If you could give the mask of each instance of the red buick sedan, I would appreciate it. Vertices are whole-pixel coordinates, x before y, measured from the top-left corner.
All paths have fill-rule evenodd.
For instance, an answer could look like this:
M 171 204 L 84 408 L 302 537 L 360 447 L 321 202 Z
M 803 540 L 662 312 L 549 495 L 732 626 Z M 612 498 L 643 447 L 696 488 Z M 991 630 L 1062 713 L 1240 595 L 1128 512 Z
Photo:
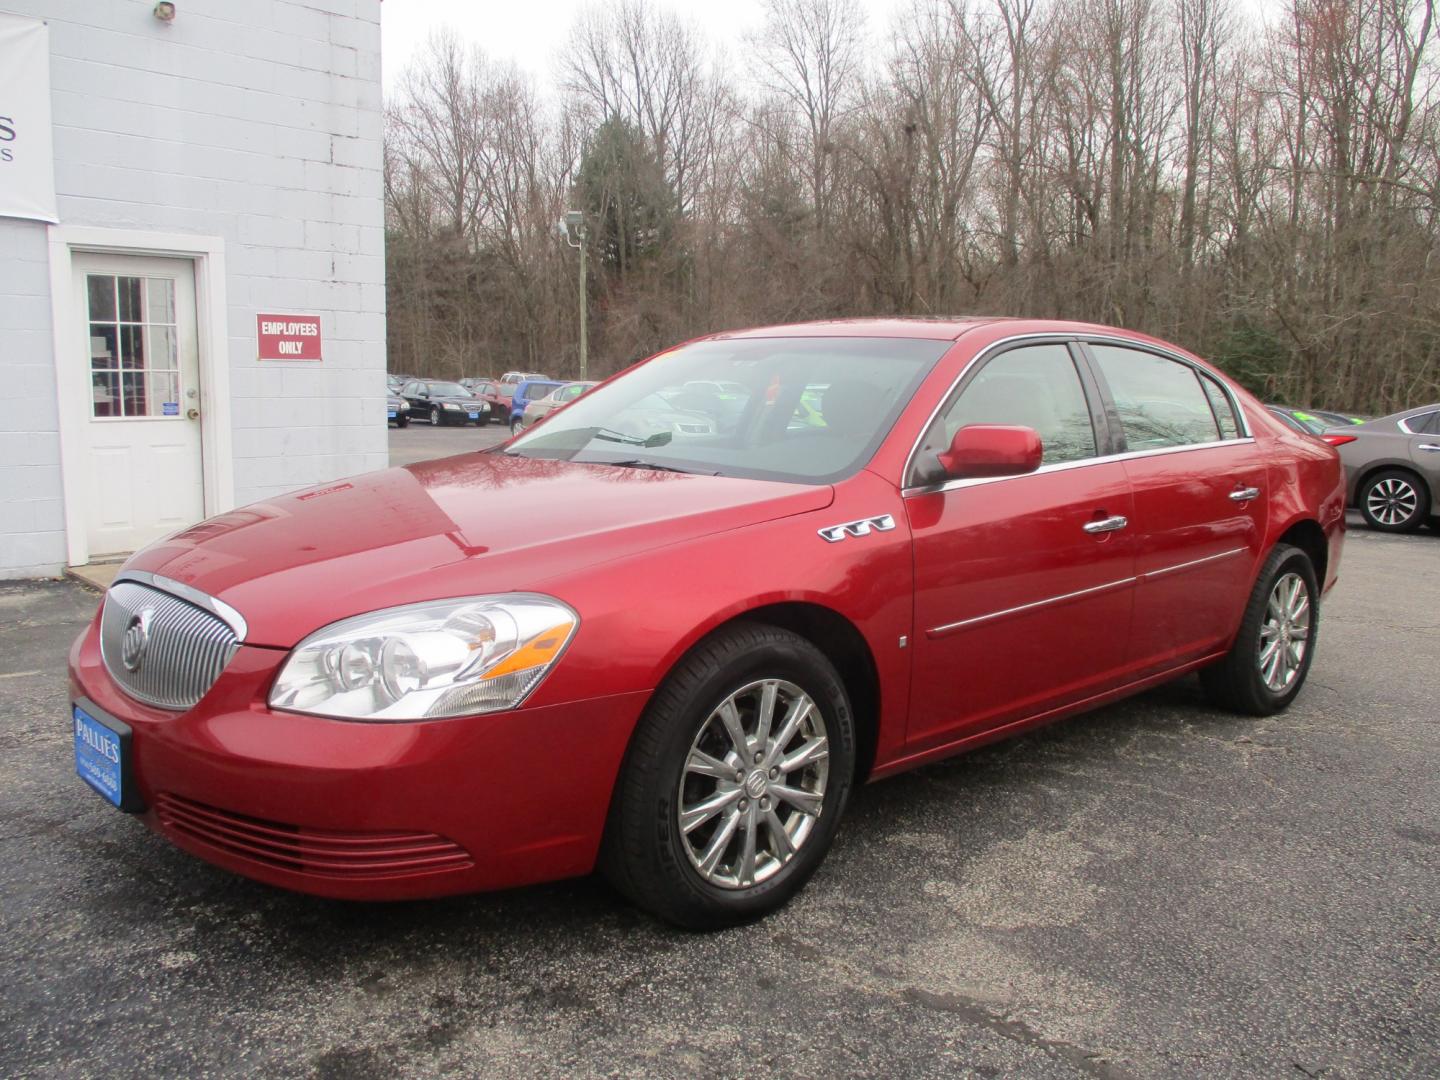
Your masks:
M 1255 400 L 1193 355 L 1147 337 L 1087 324 L 977 319 L 944 321 L 845 321 L 724 333 L 681 346 L 630 369 L 498 449 L 361 476 L 229 512 L 144 549 L 130 560 L 71 656 L 76 770 L 95 790 L 198 857 L 272 884 L 338 898 L 404 898 L 508 887 L 603 869 L 622 891 L 659 916 L 690 927 L 729 924 L 776 908 L 805 883 L 829 848 L 853 787 L 1198 671 L 1217 704 L 1256 715 L 1284 709 L 1300 691 L 1313 658 L 1321 597 L 1337 579 L 1346 492 L 1334 448 L 1284 427 Z

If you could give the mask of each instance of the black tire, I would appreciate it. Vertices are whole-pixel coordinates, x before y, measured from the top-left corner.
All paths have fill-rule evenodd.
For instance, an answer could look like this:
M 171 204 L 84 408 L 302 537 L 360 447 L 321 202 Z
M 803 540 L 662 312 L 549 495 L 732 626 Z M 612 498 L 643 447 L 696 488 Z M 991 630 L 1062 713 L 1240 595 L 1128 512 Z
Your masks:
M 408 427 L 409 421 L 408 416 L 397 417 L 396 423 L 397 427 L 402 429 Z
M 429 421 L 431 425 L 436 427 L 443 426 L 444 422 L 443 413 L 439 405 L 431 405 L 429 412 Z
M 665 679 L 644 712 L 632 738 L 615 790 L 600 859 L 601 869 L 617 889 L 641 907 L 667 921 L 690 929 L 713 929 L 752 920 L 782 906 L 805 884 L 826 855 L 849 797 L 855 766 L 855 731 L 853 713 L 841 679 L 830 661 L 808 640 L 790 631 L 762 624 L 739 622 L 721 629 L 685 656 Z M 677 811 L 685 763 L 699 734 L 728 696 L 760 679 L 782 679 L 809 695 L 823 720 L 829 753 L 823 800 L 807 837 L 770 876 L 747 887 L 724 887 L 707 881 L 693 862 L 680 829 Z
M 1382 532 L 1403 533 L 1416 531 L 1426 520 L 1430 512 L 1430 499 L 1427 485 L 1415 474 L 1405 469 L 1384 469 L 1367 478 L 1356 492 L 1356 505 L 1367 525 L 1371 528 Z
M 1320 621 L 1319 590 L 1314 567 L 1308 555 L 1300 548 L 1278 544 L 1265 561 L 1243 615 L 1239 631 L 1231 648 L 1224 658 L 1200 672 L 1202 684 L 1211 701 L 1221 708 L 1247 715 L 1268 716 L 1288 708 L 1303 686 L 1314 657 Z M 1268 615 L 1271 595 L 1280 581 L 1292 573 L 1300 577 L 1307 592 L 1309 604 L 1308 632 L 1303 652 L 1293 678 L 1283 689 L 1276 690 L 1267 685 L 1261 670 L 1262 631 Z

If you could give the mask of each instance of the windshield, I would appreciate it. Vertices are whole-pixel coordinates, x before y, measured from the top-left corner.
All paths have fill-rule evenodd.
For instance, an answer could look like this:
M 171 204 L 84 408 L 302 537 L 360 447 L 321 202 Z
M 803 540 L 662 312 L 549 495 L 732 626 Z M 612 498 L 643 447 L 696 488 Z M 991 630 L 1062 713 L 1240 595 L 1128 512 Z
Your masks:
M 698 342 L 659 356 L 606 385 L 593 389 L 506 447 L 507 455 L 612 464 L 805 483 L 830 483 L 847 476 L 868 461 L 918 385 L 951 344 L 947 341 L 865 338 L 754 338 Z
M 433 396 L 454 396 L 467 397 L 472 396 L 466 388 L 455 382 L 429 382 L 428 387 L 429 393 Z

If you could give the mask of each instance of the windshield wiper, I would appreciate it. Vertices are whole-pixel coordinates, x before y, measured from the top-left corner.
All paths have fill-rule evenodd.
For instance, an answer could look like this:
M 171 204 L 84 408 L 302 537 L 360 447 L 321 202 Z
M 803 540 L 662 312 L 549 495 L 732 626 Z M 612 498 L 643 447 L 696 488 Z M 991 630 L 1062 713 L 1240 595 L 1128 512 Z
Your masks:
M 592 464 L 610 465 L 619 467 L 642 468 L 657 471 L 703 475 L 721 475 L 717 473 L 709 474 L 700 473 L 699 470 L 687 469 L 638 458 L 615 461 L 597 461 Z
M 666 431 L 643 437 L 603 427 L 594 430 L 593 438 L 595 439 L 632 445 L 650 447 L 666 445 L 672 440 L 673 433 Z

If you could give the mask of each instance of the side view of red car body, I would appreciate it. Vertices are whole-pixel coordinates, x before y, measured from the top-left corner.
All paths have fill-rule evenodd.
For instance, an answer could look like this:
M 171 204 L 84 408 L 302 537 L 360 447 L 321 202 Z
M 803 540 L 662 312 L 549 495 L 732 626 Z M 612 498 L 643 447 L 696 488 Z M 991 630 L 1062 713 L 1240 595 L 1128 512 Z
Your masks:
M 341 898 L 392 899 L 501 888 L 588 873 L 603 861 L 621 888 L 666 917 L 699 926 L 750 916 L 784 901 L 818 864 L 851 784 L 887 776 L 1204 669 L 1219 699 L 1252 713 L 1284 708 L 1299 689 L 1312 656 L 1320 597 L 1337 580 L 1346 494 L 1334 448 L 1283 427 L 1262 405 L 1193 356 L 1145 336 L 1077 323 L 983 320 L 852 321 L 750 330 L 703 340 L 733 380 L 754 376 L 755 397 L 714 435 L 694 437 L 593 421 L 632 379 L 653 378 L 697 346 L 675 349 L 609 381 L 504 448 L 351 478 L 221 515 L 135 554 L 120 579 L 228 621 L 235 639 L 192 705 L 147 705 L 124 674 L 150 628 L 141 609 L 125 609 L 103 651 L 101 613 L 70 654 L 74 701 L 123 741 L 123 805 L 182 848 L 223 867 L 286 888 Z M 545 667 L 515 705 L 472 715 L 376 720 L 330 715 L 281 693 L 285 667 L 322 628 L 398 606 L 495 595 L 512 607 L 538 600 L 551 623 L 509 653 L 540 649 Z M 822 397 L 826 431 L 783 421 L 756 437 L 789 391 L 785 371 L 809 363 L 795 393 Z M 855 453 L 842 475 L 772 479 L 749 446 L 781 446 L 766 462 Z M 178 630 L 139 660 L 195 673 Z M 889 351 L 913 357 L 914 381 L 887 393 L 882 366 Z M 598 447 L 604 460 L 581 461 L 551 428 L 567 423 Z M 864 363 L 863 378 L 818 380 L 814 372 Z M 314 662 L 343 683 L 347 652 Z M 503 488 L 507 514 L 489 511 Z

